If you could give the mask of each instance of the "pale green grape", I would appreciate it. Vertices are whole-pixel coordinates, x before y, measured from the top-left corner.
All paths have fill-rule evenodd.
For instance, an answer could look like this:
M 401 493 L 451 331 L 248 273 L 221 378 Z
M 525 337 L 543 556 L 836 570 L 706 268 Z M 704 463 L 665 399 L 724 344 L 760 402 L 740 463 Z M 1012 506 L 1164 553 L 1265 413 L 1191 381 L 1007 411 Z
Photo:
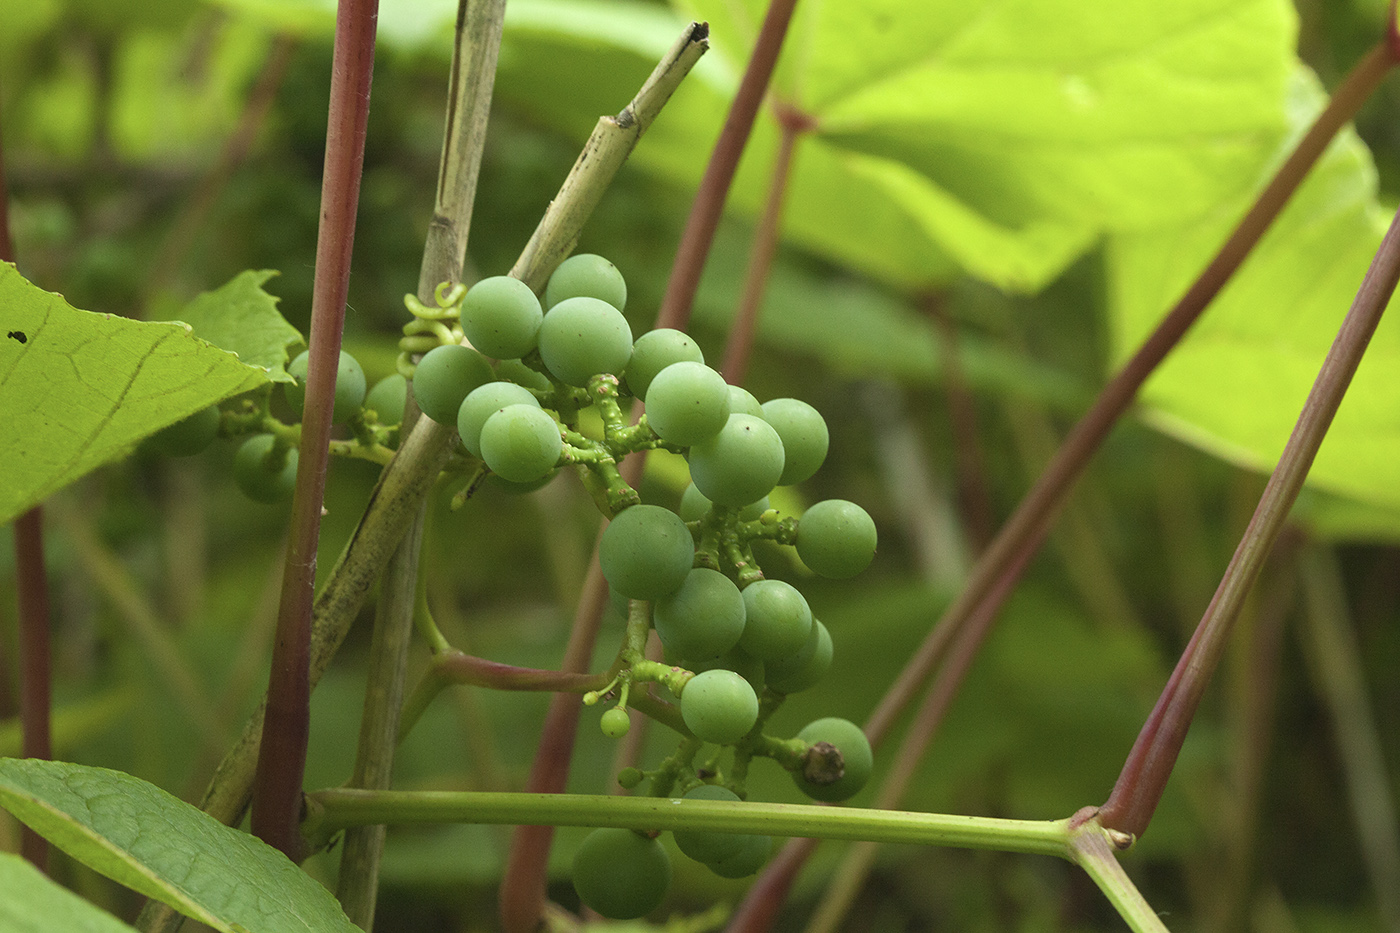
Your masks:
M 765 663 L 765 672 L 769 686 L 778 693 L 789 694 L 806 690 L 820 682 L 830 668 L 833 658 L 833 644 L 829 632 L 822 622 L 814 618 L 811 633 L 803 648 L 793 655 Z
M 362 406 L 366 394 L 366 377 L 358 361 L 348 352 L 340 350 L 334 393 L 332 423 L 345 423 Z M 304 416 L 304 406 L 309 357 L 309 351 L 304 351 L 287 365 L 287 372 L 295 378 L 295 383 L 283 383 L 284 394 L 289 405 L 300 419 Z
M 689 530 L 677 514 L 659 506 L 640 504 L 625 508 L 614 517 L 603 532 L 599 545 L 599 558 L 602 571 L 611 589 L 630 599 L 654 599 L 672 592 L 682 585 L 690 571 L 694 560 L 694 542 Z
M 436 422 L 449 426 L 455 424 L 460 406 L 467 395 L 480 386 L 491 381 L 494 377 L 489 364 L 478 351 L 464 346 L 451 344 L 436 347 L 423 356 L 415 368 L 413 385 L 416 401 L 423 413 Z
M 528 285 L 518 279 L 508 276 L 495 276 L 480 280 L 469 290 L 461 305 L 461 326 L 467 338 L 476 349 L 491 357 L 505 359 L 522 357 L 535 348 L 543 314 L 540 302 Z
M 784 581 L 765 579 L 750 583 L 742 592 L 746 610 L 746 623 L 740 646 L 747 652 L 764 661 L 780 660 L 800 652 L 810 636 L 812 625 L 812 616 L 807 602 L 798 590 Z
M 796 547 L 799 557 L 815 573 L 831 579 L 847 579 L 861 572 L 871 563 L 877 547 L 877 532 L 873 520 L 862 507 L 846 500 L 832 499 L 818 502 L 808 508 L 799 520 L 797 528 Z
M 558 424 L 537 404 L 516 404 L 503 407 L 485 420 L 480 437 L 481 456 L 491 470 L 504 479 L 518 483 L 530 483 L 543 478 L 555 467 L 562 451 L 562 440 Z
M 589 833 L 577 850 L 573 862 L 573 884 L 582 902 L 605 917 L 622 920 L 639 918 L 660 906 L 672 878 L 670 857 L 659 841 L 628 829 L 602 828 Z
M 692 446 L 689 455 L 692 480 L 701 493 L 713 501 L 729 506 L 745 506 L 766 496 L 776 485 L 783 471 L 784 455 L 782 443 L 776 431 L 762 419 L 750 415 L 732 414 L 718 434 Z
M 812 406 L 798 399 L 781 398 L 771 400 L 762 404 L 763 417 L 777 432 L 781 439 L 785 454 L 784 468 L 778 485 L 791 485 L 810 478 L 822 464 L 828 451 L 829 433 L 824 419 Z
M 792 774 L 800 790 L 812 799 L 829 802 L 846 800 L 860 791 L 868 780 L 873 769 L 873 755 L 869 741 L 862 730 L 847 719 L 828 717 L 811 722 L 798 734 L 797 739 L 814 745 L 821 742 L 829 743 L 839 751 L 842 759 L 844 772 L 837 780 L 827 783 L 816 783 L 810 780 L 801 768 Z
M 456 420 L 459 434 L 466 449 L 477 456 L 481 455 L 480 439 L 483 427 L 488 418 L 501 409 L 514 404 L 533 404 L 538 408 L 539 402 L 528 389 L 511 382 L 489 382 L 472 390 L 460 404 Z
M 677 362 L 686 361 L 704 363 L 703 353 L 691 338 L 682 331 L 666 328 L 659 328 L 643 334 L 636 339 L 630 359 L 624 372 L 625 381 L 629 390 L 638 398 L 644 398 L 651 382 L 662 369 Z
M 601 300 L 590 297 L 573 297 L 553 305 L 545 315 L 538 334 L 539 350 L 546 367 L 560 381 L 572 386 L 585 386 L 593 375 L 605 373 L 617 374 L 623 371 L 629 360 L 632 348 L 632 335 L 627 321 L 615 307 Z
M 736 585 L 723 574 L 709 568 L 696 568 L 691 570 L 680 587 L 673 592 L 657 598 L 653 606 L 654 627 L 666 651 L 675 657 L 700 659 L 717 657 L 737 645 L 745 626 L 745 608 L 742 595 Z
M 627 294 L 626 283 L 620 271 L 608 260 L 595 254 L 577 254 L 564 260 L 550 277 L 545 290 L 545 306 L 550 308 L 570 298 L 584 296 L 603 300 L 619 310 L 625 309 Z
M 680 705 L 682 717 L 686 725 L 696 737 L 704 741 L 722 745 L 733 744 L 745 736 L 756 723 L 759 710 L 758 699 L 752 686 L 740 674 L 724 669 L 713 669 L 698 674 L 684 685 L 681 692 Z
M 646 414 L 650 427 L 663 440 L 679 445 L 688 446 L 712 437 L 726 425 L 729 415 L 729 399 L 728 386 L 720 374 L 701 363 L 683 361 L 671 365 L 662 370 L 651 382 L 645 396 Z

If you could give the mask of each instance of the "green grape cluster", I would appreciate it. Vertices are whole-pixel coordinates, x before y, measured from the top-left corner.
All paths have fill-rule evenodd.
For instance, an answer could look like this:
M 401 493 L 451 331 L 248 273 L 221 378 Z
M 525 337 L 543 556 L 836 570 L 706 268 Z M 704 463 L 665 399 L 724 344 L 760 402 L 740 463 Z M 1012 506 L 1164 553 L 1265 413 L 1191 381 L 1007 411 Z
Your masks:
M 599 541 L 599 563 L 612 597 L 626 601 L 627 633 L 609 686 L 584 698 L 590 705 L 609 698 L 599 726 L 608 737 L 622 737 L 630 728 L 629 698 L 656 684 L 678 700 L 670 721 L 684 734 L 678 751 L 653 772 L 628 767 L 618 777 L 625 786 L 658 795 L 735 802 L 742 799 L 748 764 L 754 757 L 768 757 L 791 772 L 798 787 L 815 800 L 846 800 L 862 788 L 871 770 L 870 748 L 859 728 L 846 720 L 820 719 L 791 739 L 766 734 L 766 722 L 786 696 L 819 684 L 834 658 L 834 640 L 795 585 L 765 576 L 753 553 L 755 540 L 787 545 L 816 574 L 837 580 L 855 575 L 872 561 L 877 543 L 874 522 L 859 505 L 839 499 L 815 503 L 799 517 L 781 515 L 769 505 L 772 490 L 812 478 L 825 460 L 830 440 L 825 420 L 810 404 L 787 397 L 761 403 L 708 366 L 694 340 L 679 331 L 659 329 L 635 337 L 623 313 L 627 286 L 615 266 L 598 256 L 578 255 L 561 264 L 538 301 L 513 279 L 488 278 L 467 291 L 461 306 L 462 331 L 477 351 L 454 345 L 433 350 L 420 361 L 414 381 L 424 411 L 436 420 L 456 424 L 463 448 L 494 474 L 519 486 L 546 481 L 560 468 L 573 466 L 610 520 Z M 615 920 L 639 917 L 659 905 L 672 869 L 656 838 L 626 830 L 602 829 L 590 834 L 573 862 L 575 886 L 583 903 Z M 744 877 L 757 871 L 769 856 L 773 841 L 760 833 L 677 832 L 679 850 L 724 877 Z M 676 510 L 641 501 L 616 468 L 625 454 L 659 448 L 685 456 L 692 480 Z M 642 647 L 653 629 L 666 652 L 665 663 L 646 659 Z M 579 412 L 594 407 L 603 431 L 584 432 Z M 644 415 L 634 425 L 623 412 L 629 397 L 642 400 Z M 460 358 L 464 375 L 448 377 L 436 358 Z

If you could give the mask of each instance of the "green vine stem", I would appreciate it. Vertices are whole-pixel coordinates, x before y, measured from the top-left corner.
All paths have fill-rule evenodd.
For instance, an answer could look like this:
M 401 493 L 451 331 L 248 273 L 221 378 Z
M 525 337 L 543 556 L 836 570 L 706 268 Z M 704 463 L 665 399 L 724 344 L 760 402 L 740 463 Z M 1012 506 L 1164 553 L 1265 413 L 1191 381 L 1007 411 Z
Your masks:
M 989 631 L 1001 606 L 1042 543 L 1075 482 L 1116 421 L 1131 404 L 1140 386 L 1183 336 L 1256 245 L 1333 137 L 1353 116 L 1400 58 L 1400 44 L 1386 37 L 1353 68 L 1214 257 L 1164 319 L 1105 388 L 1069 434 L 1040 477 L 976 563 L 963 590 L 936 623 L 863 726 L 874 745 L 880 744 L 925 682 L 942 663 L 960 630 L 971 629 L 970 640 L 977 642 Z M 762 899 L 786 892 L 806 859 L 791 843 L 790 852 L 770 863 L 732 918 L 728 933 L 757 933 L 769 929 L 778 907 Z M 941 674 L 957 683 L 962 675 L 950 669 Z M 808 856 L 815 846 L 803 843 L 803 849 Z M 931 733 L 918 741 L 925 746 L 932 738 Z
M 328 460 L 332 407 L 349 282 L 372 79 L 378 0 L 339 0 L 336 23 L 310 332 L 302 449 L 297 472 L 276 637 L 273 646 L 264 735 L 260 744 L 252 797 L 252 831 L 261 838 L 296 860 L 301 837 L 297 834 L 310 716 L 310 663 L 316 560 Z
M 436 202 L 421 261 L 417 305 L 424 310 L 430 301 L 443 315 L 458 305 L 465 290 L 460 284 L 494 84 L 505 11 L 505 0 L 471 3 L 459 0 Z M 388 789 L 400 736 L 408 652 L 422 595 L 420 557 L 426 523 L 427 501 L 423 500 L 403 540 L 387 564 L 376 613 L 359 742 L 350 787 Z M 368 932 L 373 927 L 385 826 L 366 826 L 346 832 L 336 893 L 349 919 Z M 409 430 L 421 418 L 410 384 L 402 424 Z M 450 342 L 454 336 L 441 321 L 414 317 L 413 322 L 427 325 Z
M 1092 879 L 1135 933 L 1168 933 L 1167 927 L 1133 884 L 1116 858 L 1115 850 L 1126 846 L 1131 842 L 1105 829 L 1091 818 L 1074 828 L 1070 836 L 1073 859 Z
M 771 0 L 743 76 L 700 183 L 677 250 L 677 254 L 655 324 L 656 328 L 686 329 L 698 284 L 722 214 L 727 195 L 765 95 L 798 0 Z
M 1400 277 L 1400 215 L 1396 213 L 1321 368 L 1296 425 L 1215 594 L 1132 749 L 1112 792 L 1098 816 L 1105 827 L 1137 836 L 1146 830 L 1164 789 L 1200 700 L 1225 647 L 1230 630 L 1285 522 L 1319 448 Z
M 645 796 L 628 797 L 572 794 L 459 792 L 369 791 L 336 788 L 307 795 L 308 816 L 303 828 L 308 840 L 321 843 L 335 833 L 354 825 L 467 822 L 471 823 L 595 827 L 619 827 L 661 831 L 683 829 L 771 834 L 778 836 L 817 836 L 827 839 L 868 839 L 883 842 L 1000 850 L 1073 859 L 1069 820 L 1035 821 L 811 805 L 690 800 Z

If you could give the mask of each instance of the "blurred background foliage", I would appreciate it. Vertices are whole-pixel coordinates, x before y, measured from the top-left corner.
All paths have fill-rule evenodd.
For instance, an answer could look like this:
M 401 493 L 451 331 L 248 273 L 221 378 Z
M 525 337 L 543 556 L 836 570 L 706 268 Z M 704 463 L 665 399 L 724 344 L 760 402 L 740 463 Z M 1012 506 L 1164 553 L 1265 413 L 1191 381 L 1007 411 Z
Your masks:
M 771 279 L 748 387 L 761 399 L 792 395 L 812 402 L 832 425 L 833 452 L 817 478 L 785 494 L 785 508 L 835 495 L 863 503 L 882 530 L 878 560 L 861 578 L 837 585 L 810 578 L 783 553 L 765 554 L 765 570 L 798 583 L 834 636 L 838 658 L 827 682 L 784 707 L 774 726 L 792 733 L 818 714 L 863 719 L 962 580 L 972 556 L 1011 509 L 1124 349 L 1124 273 L 1162 231 L 1140 229 L 1106 245 L 1097 232 L 1069 231 L 1057 258 L 1024 279 L 1025 266 L 969 274 L 937 245 L 910 246 L 889 275 L 851 229 L 819 229 L 797 184 L 787 242 Z M 309 318 L 330 52 L 326 1 L 0 0 L 0 111 L 19 269 L 80 308 L 153 319 L 245 269 L 279 269 L 269 286 L 298 328 Z M 1383 762 L 1400 768 L 1400 587 L 1393 516 L 1364 492 L 1347 501 L 1313 491 L 1248 610 L 1152 828 L 1125 862 L 1172 929 L 1366 931 L 1385 929 L 1348 790 L 1356 743 L 1334 717 L 1358 691 L 1373 712 Z M 1166 406 L 1121 425 L 1101 451 L 974 669 L 906 804 L 915 809 L 1051 819 L 1104 799 L 1141 722 L 1212 592 L 1263 486 L 1255 454 L 1218 459 L 1146 425 L 1148 420 L 1220 453 L 1238 452 L 1207 429 L 1181 430 Z M 230 445 L 185 461 L 131 460 L 93 475 L 51 501 L 47 542 L 54 589 L 58 755 L 123 769 L 193 798 L 264 685 L 284 522 L 281 511 L 244 501 L 229 481 Z M 510 267 L 598 114 L 617 111 L 676 30 L 677 16 L 662 3 L 521 3 L 514 5 L 473 224 L 468 276 L 498 274 Z M 459 512 L 448 511 L 449 489 L 434 498 L 427 563 L 436 617 L 457 646 L 498 661 L 556 667 L 599 516 L 571 479 L 519 498 L 488 487 Z M 345 341 L 374 379 L 391 371 L 405 292 L 413 291 L 437 173 L 451 3 L 385 4 Z M 851 930 L 1108 930 L 1122 927 L 1088 881 L 1059 863 L 988 853 L 888 849 L 845 928 Z M 719 49 L 611 190 L 579 245 L 612 258 L 628 278 L 633 331 L 651 326 L 707 146 L 741 57 Z M 490 930 L 506 834 L 498 828 L 449 827 L 391 832 L 379 930 Z M 528 767 L 546 698 L 461 689 L 443 697 L 405 744 L 395 780 L 402 788 L 519 788 Z M 316 693 L 308 787 L 341 783 L 352 762 L 369 628 L 361 624 Z M 750 221 L 767 170 L 748 165 L 707 269 L 692 330 L 710 360 L 719 359 L 745 265 Z M 1383 0 L 1298 0 L 1297 53 L 1332 87 L 1380 34 Z M 1400 92 L 1392 79 L 1363 110 L 1356 129 L 1373 156 L 1383 204 L 1400 196 Z M 320 566 L 328 568 L 353 527 L 376 473 L 362 462 L 337 462 L 332 469 Z M 667 909 L 681 914 L 736 900 L 744 886 L 682 866 Z M 609 787 L 613 749 L 586 710 L 571 786 L 594 793 Z M 828 844 L 803 878 L 783 926 L 798 930 L 842 847 Z M 1354 632 L 1350 666 L 1324 663 L 1315 635 L 1320 614 Z M 0 703 L 12 703 L 13 610 L 0 608 Z M 131 899 L 70 865 L 67 881 L 123 915 Z M 681 473 L 657 457 L 643 498 L 674 504 Z M 756 799 L 799 800 L 786 775 L 757 766 L 751 787 Z M 18 749 L 12 706 L 0 710 L 0 753 Z M 580 833 L 561 831 L 555 855 L 563 867 Z M 620 621 L 612 620 L 597 664 L 607 664 Z M 648 761 L 664 755 L 668 739 L 653 733 Z M 14 606 L 12 580 L 3 579 L 0 606 Z M 1215 401 L 1248 422 L 1253 407 Z M 309 865 L 329 880 L 334 856 Z M 562 870 L 554 893 L 573 902 Z

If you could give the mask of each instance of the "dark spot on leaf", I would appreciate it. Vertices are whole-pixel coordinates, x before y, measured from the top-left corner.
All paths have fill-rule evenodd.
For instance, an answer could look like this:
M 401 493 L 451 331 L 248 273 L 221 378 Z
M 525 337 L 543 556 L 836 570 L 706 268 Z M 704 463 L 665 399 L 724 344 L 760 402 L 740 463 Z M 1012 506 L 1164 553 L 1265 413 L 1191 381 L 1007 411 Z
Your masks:
M 22 344 L 27 343 L 27 337 L 24 332 L 16 330 L 17 331 L 10 331 L 7 335 L 8 337 L 17 341 Z

